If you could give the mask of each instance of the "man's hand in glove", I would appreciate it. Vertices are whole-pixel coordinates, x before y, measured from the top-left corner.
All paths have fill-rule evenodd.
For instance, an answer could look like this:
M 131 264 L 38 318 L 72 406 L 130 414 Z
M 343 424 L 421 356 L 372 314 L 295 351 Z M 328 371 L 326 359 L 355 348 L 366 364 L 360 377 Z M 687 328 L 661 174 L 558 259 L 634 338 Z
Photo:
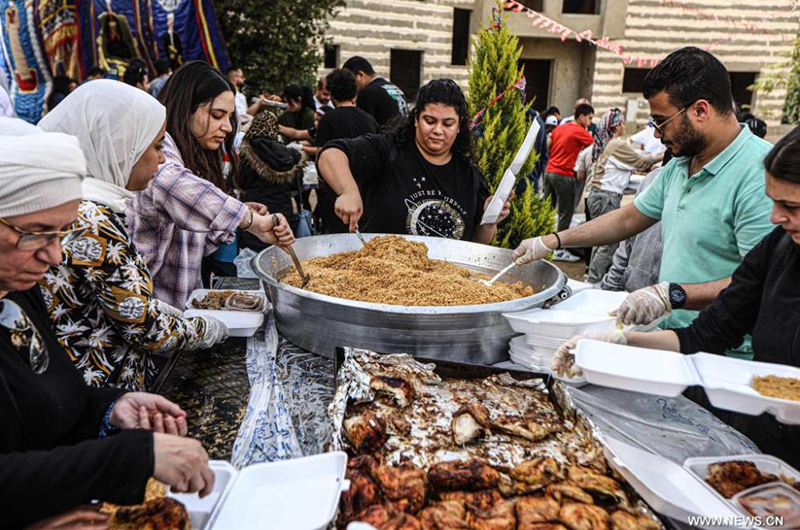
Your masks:
M 225 341 L 229 336 L 229 331 L 226 325 L 221 321 L 213 317 L 205 316 L 201 318 L 206 322 L 206 332 L 197 344 L 197 347 L 201 349 L 207 349 L 214 345 Z
M 672 311 L 669 299 L 669 282 L 662 282 L 658 284 L 640 289 L 630 294 L 615 311 L 611 312 L 611 316 L 617 316 L 617 325 L 647 325 Z
M 553 250 L 545 245 L 542 236 L 525 240 L 516 248 L 513 254 L 513 258 L 519 267 L 528 263 L 546 258 Z
M 573 378 L 583 376 L 582 371 L 578 367 L 574 365 L 575 360 L 574 356 L 571 352 L 577 345 L 578 341 L 583 339 L 592 340 L 622 345 L 627 345 L 627 338 L 622 332 L 618 331 L 605 332 L 590 334 L 576 336 L 561 345 L 555 353 L 551 366 L 552 370 L 560 377 Z

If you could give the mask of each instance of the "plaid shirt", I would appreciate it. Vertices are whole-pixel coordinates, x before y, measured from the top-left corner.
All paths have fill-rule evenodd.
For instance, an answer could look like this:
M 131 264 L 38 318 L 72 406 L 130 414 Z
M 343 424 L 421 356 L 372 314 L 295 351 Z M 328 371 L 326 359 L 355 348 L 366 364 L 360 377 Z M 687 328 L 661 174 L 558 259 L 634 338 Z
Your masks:
M 248 206 L 228 195 L 209 182 L 191 173 L 184 165 L 181 155 L 170 135 L 166 134 L 164 145 L 165 163 L 161 166 L 146 190 L 136 193 L 127 216 L 131 235 L 138 250 L 145 259 L 153 277 L 155 295 L 160 299 L 178 308 L 183 308 L 191 292 L 202 287 L 201 276 L 201 262 L 203 257 L 212 253 L 221 245 L 232 242 L 237 228 L 245 217 Z

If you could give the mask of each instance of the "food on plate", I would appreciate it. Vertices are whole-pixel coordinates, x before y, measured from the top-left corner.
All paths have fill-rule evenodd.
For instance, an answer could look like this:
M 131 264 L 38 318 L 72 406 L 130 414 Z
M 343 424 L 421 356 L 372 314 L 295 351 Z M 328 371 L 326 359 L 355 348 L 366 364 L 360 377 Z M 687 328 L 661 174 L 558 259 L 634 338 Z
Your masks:
M 752 487 L 780 480 L 775 475 L 761 472 L 753 462 L 736 460 L 734 461 L 715 463 L 708 466 L 708 473 L 706 480 L 716 491 L 726 498 L 730 498 L 740 492 Z
M 451 424 L 453 439 L 456 445 L 463 445 L 471 441 L 488 433 L 491 428 L 491 422 L 488 409 L 483 405 L 479 403 L 471 403 L 461 407 L 454 415 Z
M 439 490 L 481 490 L 495 487 L 500 479 L 500 474 L 484 461 L 477 459 L 472 459 L 465 461 L 460 460 L 448 462 L 440 462 L 430 468 L 428 477 L 432 488 Z
M 388 437 L 386 422 L 380 417 L 371 411 L 364 412 L 364 414 L 352 417 L 344 421 L 344 428 L 348 438 L 356 451 L 361 454 L 374 452 L 385 443 Z
M 609 528 L 608 524 L 609 516 L 607 512 L 602 508 L 597 506 L 579 503 L 566 503 L 561 508 L 559 512 L 559 520 L 568 526 L 571 530 L 604 530 Z
M 178 501 L 167 497 L 162 497 L 147 501 L 141 505 L 129 506 L 121 506 L 117 509 L 110 522 L 110 528 L 114 530 L 191 530 L 190 518 L 184 505 Z
M 262 311 L 265 306 L 265 300 L 263 296 L 259 294 L 232 290 L 215 290 L 207 292 L 201 299 L 192 299 L 191 306 L 196 309 L 211 310 L 229 310 L 255 312 Z
M 467 522 L 471 530 L 516 530 L 516 525 L 515 504 L 513 501 L 503 500 L 494 505 L 490 510 L 485 511 L 473 510 L 468 513 L 467 518 Z
M 312 279 L 304 288 L 309 291 L 339 298 L 366 302 L 410 306 L 448 306 L 486 304 L 511 300 L 535 294 L 533 289 L 520 283 L 508 284 L 498 282 L 489 287 L 477 281 L 486 277 L 445 261 L 428 259 L 428 248 L 424 243 L 413 242 L 398 236 L 383 236 L 371 239 L 358 251 L 341 253 L 309 260 L 303 262 L 303 269 Z M 293 267 L 282 280 L 291 286 L 300 287 L 303 282 Z
M 791 488 L 783 484 L 778 484 L 766 487 L 739 497 L 738 501 L 744 509 L 753 516 L 764 519 L 771 516 L 782 518 L 784 527 L 797 528 L 800 524 L 800 496 Z
M 413 384 L 407 380 L 402 378 L 378 375 L 380 376 L 373 376 L 370 382 L 370 388 L 378 394 L 384 394 L 390 396 L 400 407 L 405 408 L 410 404 L 414 397 L 415 393 Z
M 560 506 L 559 502 L 550 497 L 524 496 L 517 499 L 516 508 L 517 517 L 520 527 L 527 527 L 535 523 L 541 523 L 554 521 L 558 521 Z
M 775 398 L 800 401 L 800 379 L 771 375 L 767 376 L 757 376 L 753 378 L 753 388 L 762 395 Z

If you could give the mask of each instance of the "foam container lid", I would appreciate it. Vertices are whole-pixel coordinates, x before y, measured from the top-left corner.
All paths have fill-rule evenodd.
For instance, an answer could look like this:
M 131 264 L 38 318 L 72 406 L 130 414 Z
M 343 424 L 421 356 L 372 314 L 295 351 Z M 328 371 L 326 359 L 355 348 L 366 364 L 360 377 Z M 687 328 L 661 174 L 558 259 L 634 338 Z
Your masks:
M 196 494 L 167 494 L 185 505 L 192 522 L 192 528 L 199 530 L 221 530 L 247 528 L 309 530 L 324 529 L 333 518 L 341 492 L 350 486 L 344 478 L 348 456 L 343 452 L 331 452 L 308 457 L 269 463 L 255 464 L 238 471 L 229 462 L 211 460 L 209 464 L 216 477 L 214 489 L 210 495 L 202 499 Z
M 700 516 L 732 520 L 742 515 L 733 506 L 711 491 L 686 468 L 663 457 L 613 438 L 604 437 L 606 457 L 612 467 L 620 473 L 655 511 L 662 514 L 684 522 L 691 516 Z

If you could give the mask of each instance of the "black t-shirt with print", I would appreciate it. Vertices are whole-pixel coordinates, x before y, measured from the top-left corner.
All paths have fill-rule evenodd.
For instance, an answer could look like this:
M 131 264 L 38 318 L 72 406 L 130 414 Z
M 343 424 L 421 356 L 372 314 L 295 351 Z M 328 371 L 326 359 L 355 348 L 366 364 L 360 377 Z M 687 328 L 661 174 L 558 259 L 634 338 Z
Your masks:
M 351 171 L 360 187 L 364 203 L 364 214 L 359 223 L 360 231 L 374 233 L 405 234 L 471 240 L 474 230 L 480 221 L 486 200 L 490 194 L 479 168 L 455 156 L 446 164 L 438 166 L 426 161 L 415 144 L 396 146 L 394 135 L 365 135 L 356 139 L 330 142 L 325 148 L 339 148 L 349 157 Z
M 359 92 L 356 101 L 358 108 L 362 109 L 373 116 L 381 127 L 382 127 L 391 119 L 399 115 L 406 116 L 408 113 L 408 106 L 406 102 L 404 94 L 400 88 L 381 77 L 376 77 L 369 85 Z

